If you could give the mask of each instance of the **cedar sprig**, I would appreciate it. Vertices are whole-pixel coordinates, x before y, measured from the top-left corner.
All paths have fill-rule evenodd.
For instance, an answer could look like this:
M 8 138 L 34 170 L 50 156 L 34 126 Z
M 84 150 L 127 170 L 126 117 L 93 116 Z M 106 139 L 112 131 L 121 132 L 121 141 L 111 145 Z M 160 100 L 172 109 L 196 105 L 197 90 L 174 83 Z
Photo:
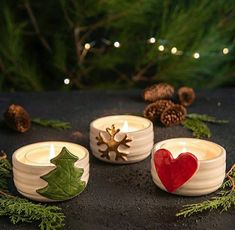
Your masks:
M 0 162 L 0 190 L 7 192 L 8 190 L 8 181 L 11 176 L 11 166 L 8 160 L 6 159 L 1 159 Z M 2 150 L 1 152 L 1 156 L 5 155 L 5 154 Z
M 56 129 L 63 130 L 72 128 L 71 127 L 71 126 L 70 122 L 67 122 L 59 120 L 47 119 L 38 118 L 34 118 L 33 117 L 32 122 L 38 125 L 40 125 L 46 127 L 50 127 Z
M 208 114 L 204 114 L 190 113 L 192 114 L 187 114 L 187 117 L 193 119 L 200 120 L 206 122 L 221 124 L 224 124 L 230 122 L 227 120 L 218 120 L 216 117 L 207 115 Z
M 216 196 L 211 198 L 211 199 L 199 203 L 184 205 L 182 210 L 181 210 L 175 215 L 177 216 L 181 216 L 185 217 L 208 210 L 210 211 L 220 209 L 221 212 L 226 211 L 231 208 L 233 207 L 234 209 L 235 205 L 235 164 L 234 164 L 227 174 L 227 177 L 222 186 L 221 185 L 222 190 L 218 192 Z
M 210 211 L 221 208 L 221 212 L 226 211 L 230 208 L 235 206 L 235 192 L 230 193 L 228 192 L 222 192 L 224 193 L 219 193 L 218 196 L 213 197 L 209 200 L 204 201 L 200 203 L 195 204 L 191 204 L 183 206 L 184 208 L 177 213 L 176 216 L 181 216 L 185 217 L 208 210 Z
M 30 223 L 34 222 L 38 222 L 40 230 L 54 230 L 59 229 L 64 225 L 64 221 L 65 217 L 60 208 L 56 206 L 49 206 L 40 204 L 36 204 L 25 199 L 14 196 L 9 193 L 7 189 L 7 182 L 11 176 L 11 165 L 7 159 L 0 159 L 0 216 L 8 216 L 10 220 L 14 225 L 20 222 Z
M 211 136 L 211 132 L 208 126 L 205 122 L 220 124 L 224 124 L 230 122 L 227 120 L 219 120 L 212 116 L 206 115 L 208 114 L 204 114 L 190 113 L 192 114 L 187 114 L 186 118 L 182 123 L 183 127 L 184 127 L 192 131 L 194 137 L 199 138 L 203 137 L 210 138 Z
M 29 223 L 36 222 L 40 221 L 39 226 L 41 230 L 53 230 L 61 228 L 64 224 L 63 224 L 65 216 L 64 215 L 61 211 L 61 208 L 60 208 L 56 206 L 48 206 L 40 204 L 36 204 L 31 202 L 26 199 L 21 198 L 7 195 L 4 195 L 0 197 L 0 216 L 8 216 L 10 220 L 13 224 L 16 224 L 20 222 L 24 222 Z
M 211 136 L 211 132 L 209 128 L 205 123 L 200 120 L 192 118 L 186 118 L 182 123 L 183 127 L 188 129 L 192 131 L 193 132 L 193 136 L 197 138 L 204 137 L 210 138 Z

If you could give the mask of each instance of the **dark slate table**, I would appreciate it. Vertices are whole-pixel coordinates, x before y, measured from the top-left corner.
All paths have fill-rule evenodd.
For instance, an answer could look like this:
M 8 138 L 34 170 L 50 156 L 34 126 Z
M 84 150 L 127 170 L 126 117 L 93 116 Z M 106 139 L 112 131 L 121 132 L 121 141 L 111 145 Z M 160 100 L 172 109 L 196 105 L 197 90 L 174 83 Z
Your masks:
M 235 209 L 225 213 L 213 212 L 207 212 L 187 218 L 176 217 L 175 213 L 185 204 L 202 201 L 214 195 L 194 198 L 172 195 L 158 189 L 152 181 L 150 171 L 150 157 L 139 163 L 128 165 L 114 165 L 105 163 L 95 159 L 91 154 L 90 159 L 90 178 L 86 190 L 78 197 L 66 202 L 58 203 L 66 215 L 66 224 L 64 229 L 103 229 L 188 229 L 235 229 Z M 139 90 L 129 91 L 102 91 L 68 92 L 19 93 L 0 93 L 0 113 L 2 114 L 8 104 L 17 103 L 25 107 L 33 117 L 61 119 L 72 123 L 72 130 L 59 131 L 34 125 L 26 134 L 19 134 L 7 129 L 0 129 L 0 149 L 4 149 L 8 154 L 10 158 L 14 150 L 24 145 L 40 141 L 57 140 L 76 142 L 89 148 L 89 123 L 99 117 L 114 114 L 137 114 L 142 112 L 145 104 L 141 99 Z M 211 140 L 225 147 L 227 151 L 227 168 L 229 168 L 235 160 L 235 89 L 221 89 L 210 91 L 198 91 L 196 103 L 190 108 L 189 112 L 205 113 L 217 116 L 222 119 L 229 119 L 230 123 L 226 125 L 210 125 L 213 135 Z M 170 138 L 181 137 L 191 137 L 191 133 L 180 126 L 169 128 L 155 127 L 155 142 Z M 36 229 L 37 225 L 22 224 L 14 226 L 3 216 L 0 220 L 0 229 Z M 77 130 L 83 134 L 76 136 L 71 134 Z

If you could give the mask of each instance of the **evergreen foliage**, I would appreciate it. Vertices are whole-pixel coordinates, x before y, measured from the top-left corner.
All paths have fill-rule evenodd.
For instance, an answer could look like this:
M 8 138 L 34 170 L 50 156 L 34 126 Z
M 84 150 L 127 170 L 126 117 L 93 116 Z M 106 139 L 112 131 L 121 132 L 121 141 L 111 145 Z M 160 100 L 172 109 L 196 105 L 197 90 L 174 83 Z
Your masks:
M 208 126 L 205 122 L 213 123 L 218 124 L 225 124 L 229 122 L 228 120 L 219 120 L 215 117 L 207 115 L 208 114 L 204 114 L 190 113 L 192 114 L 187 114 L 187 115 L 186 119 L 182 122 L 182 126 L 192 131 L 194 137 L 199 138 L 205 137 L 210 138 L 211 136 L 211 132 Z
M 195 119 L 186 118 L 182 123 L 183 127 L 184 127 L 192 131 L 193 132 L 193 136 L 197 138 L 205 137 L 210 138 L 211 136 L 211 132 L 208 126 L 203 122 L 199 120 Z
M 7 159 L 3 159 L 1 160 L 0 161 L 0 190 L 7 191 L 8 191 L 8 183 L 9 179 L 11 176 L 11 166 L 8 160 Z
M 184 205 L 182 210 L 179 211 L 176 215 L 176 216 L 180 216 L 187 217 L 201 212 L 208 211 L 216 210 L 218 209 L 222 211 L 220 212 L 226 211 L 231 208 L 235 208 L 235 164 L 234 164 L 227 174 L 227 178 L 224 182 L 221 187 L 222 191 L 221 189 L 215 196 L 208 200 L 193 204 Z
M 188 114 L 187 117 L 191 119 L 196 119 L 201 121 L 213 123 L 220 124 L 225 124 L 229 122 L 228 120 L 218 120 L 216 117 L 207 115 L 208 114 L 204 114 L 190 113 L 192 114 Z
M 60 208 L 56 206 L 49 206 L 40 204 L 36 204 L 26 199 L 20 198 L 16 196 L 9 194 L 7 187 L 8 182 L 11 175 L 11 165 L 7 159 L 0 159 L 0 216 L 7 216 L 14 225 L 21 222 L 28 223 L 38 223 L 41 230 L 52 230 L 61 229 L 64 224 L 65 217 Z
M 205 211 L 211 211 L 215 209 L 221 209 L 221 212 L 226 211 L 230 208 L 231 208 L 235 207 L 235 194 L 234 190 L 233 192 L 221 191 L 223 192 L 218 193 L 218 195 L 214 197 L 213 197 L 209 200 L 204 201 L 200 203 L 185 205 L 183 210 L 176 214 L 176 216 L 183 216 L 185 217 L 190 216 L 196 213 L 199 213 Z
M 40 204 L 36 204 L 31 202 L 26 199 L 18 198 L 20 197 L 4 196 L 0 196 L 0 216 L 8 216 L 13 224 L 16 224 L 20 222 L 24 222 L 28 223 L 39 222 L 39 228 L 42 230 L 51 230 L 60 229 L 64 224 L 63 225 L 64 219 L 65 217 L 63 213 L 61 213 L 61 208 L 60 208 L 56 206 L 48 206 Z
M 10 91 L 15 90 L 36 90 L 96 87 L 100 88 L 109 87 L 134 87 L 161 81 L 168 82 L 176 86 L 183 85 L 194 87 L 212 87 L 235 84 L 233 67 L 234 57 L 234 35 L 235 23 L 234 19 L 235 5 L 234 0 L 193 0 L 189 1 L 183 0 L 170 1 L 150 0 L 139 1 L 127 0 L 116 1 L 112 0 L 87 0 L 33 1 L 28 0 L 14 1 L 1 0 L 0 13 L 0 90 Z M 184 52 L 181 56 L 171 54 L 170 51 L 173 46 Z M 158 41 L 154 44 L 146 43 L 150 37 L 155 37 Z M 231 52 L 224 56 L 221 50 L 227 46 Z M 64 78 L 70 78 L 71 84 L 67 87 L 63 83 Z M 200 59 L 191 58 L 194 52 L 200 52 Z M 119 49 L 112 46 L 114 41 L 119 41 L 121 45 Z M 91 45 L 91 49 L 85 51 L 84 46 L 88 41 Z M 159 52 L 158 47 L 162 43 L 165 47 L 164 52 Z
M 34 118 L 33 117 L 32 122 L 38 125 L 40 125 L 46 127 L 50 127 L 56 129 L 63 130 L 72 128 L 71 127 L 71 126 L 70 122 L 60 121 L 61 120 L 47 119 L 38 118 Z

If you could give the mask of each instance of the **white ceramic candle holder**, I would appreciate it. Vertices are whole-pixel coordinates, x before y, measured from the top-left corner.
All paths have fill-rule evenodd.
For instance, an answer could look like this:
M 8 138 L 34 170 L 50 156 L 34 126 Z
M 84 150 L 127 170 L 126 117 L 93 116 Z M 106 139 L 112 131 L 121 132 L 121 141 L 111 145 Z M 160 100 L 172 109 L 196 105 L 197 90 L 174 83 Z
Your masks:
M 15 151 L 12 158 L 13 164 L 13 177 L 15 185 L 19 193 L 20 193 L 24 196 L 33 200 L 44 202 L 60 201 L 72 198 L 80 193 L 86 187 L 89 177 L 89 154 L 86 148 L 76 144 L 67 142 L 60 142 L 55 141 L 51 142 L 41 142 L 28 145 L 20 148 Z M 78 188 L 78 192 L 74 195 L 62 196 L 67 191 L 59 191 L 66 187 L 66 183 L 68 184 L 73 182 L 73 187 Z M 53 144 L 55 151 L 55 156 L 51 160 L 49 154 L 49 149 Z M 49 183 L 46 180 L 51 176 L 52 186 L 48 188 Z M 59 162 L 63 165 L 57 168 L 56 164 Z M 71 181 L 71 171 L 71 170 L 74 176 Z M 65 178 L 68 178 L 67 182 Z M 47 194 L 45 196 L 41 194 Z M 51 173 L 49 177 L 49 173 Z
M 217 144 L 209 141 L 199 139 L 191 138 L 176 138 L 162 141 L 154 145 L 152 152 L 151 167 L 151 172 L 153 180 L 156 185 L 163 190 L 167 191 L 166 187 L 163 184 L 158 175 L 154 161 L 154 155 L 157 150 L 164 149 L 169 150 L 172 154 L 173 158 L 175 159 L 182 153 L 189 152 L 193 154 L 197 158 L 198 162 L 198 167 L 193 176 L 186 182 L 176 190 L 172 193 L 180 195 L 191 196 L 198 196 L 208 194 L 213 192 L 217 190 L 222 184 L 225 177 L 226 165 L 226 152 L 224 148 Z M 178 175 L 172 175 L 175 177 Z
M 145 118 L 136 116 L 126 115 L 114 115 L 100 118 L 93 121 L 90 125 L 90 145 L 93 155 L 99 159 L 103 161 L 111 163 L 122 164 L 133 163 L 138 162 L 146 158 L 150 155 L 153 144 L 154 135 L 153 132 L 153 125 L 151 121 Z

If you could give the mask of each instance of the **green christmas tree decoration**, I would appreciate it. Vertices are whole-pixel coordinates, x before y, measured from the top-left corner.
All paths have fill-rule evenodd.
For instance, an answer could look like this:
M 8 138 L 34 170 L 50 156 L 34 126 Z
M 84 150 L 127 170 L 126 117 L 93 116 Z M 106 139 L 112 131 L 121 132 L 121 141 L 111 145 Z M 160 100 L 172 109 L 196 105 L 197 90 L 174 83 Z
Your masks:
M 48 182 L 48 184 L 46 187 L 36 190 L 39 194 L 47 198 L 54 200 L 63 200 L 70 199 L 81 193 L 84 189 L 86 185 L 85 181 L 80 181 L 84 171 L 82 168 L 78 168 L 73 165 L 79 158 L 68 151 L 67 147 L 63 147 L 59 155 L 49 161 L 57 167 L 51 171 L 47 174 L 42 176 L 42 179 Z

